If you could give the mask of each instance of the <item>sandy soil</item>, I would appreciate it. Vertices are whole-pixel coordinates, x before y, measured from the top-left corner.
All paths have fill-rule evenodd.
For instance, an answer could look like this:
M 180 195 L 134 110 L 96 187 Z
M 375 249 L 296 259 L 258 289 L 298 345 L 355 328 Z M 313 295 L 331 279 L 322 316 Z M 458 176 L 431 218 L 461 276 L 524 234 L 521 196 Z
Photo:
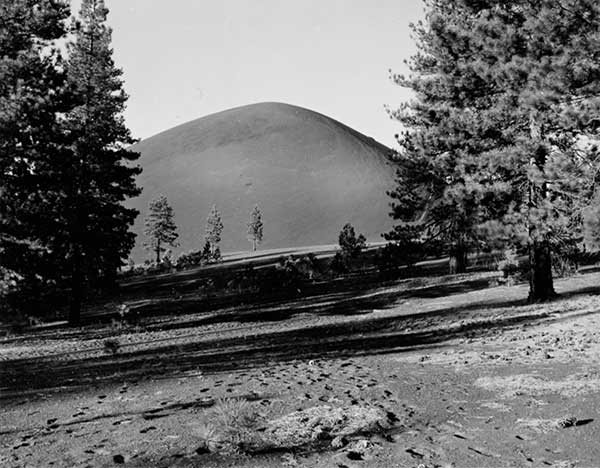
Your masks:
M 268 314 L 263 306 L 181 316 L 175 320 L 155 319 L 134 328 L 89 327 L 74 331 L 56 330 L 4 338 L 0 343 L 0 365 L 2 417 L 0 421 L 0 467 L 86 467 L 117 466 L 140 467 L 390 467 L 591 467 L 600 465 L 598 410 L 600 403 L 600 274 L 588 274 L 556 282 L 562 298 L 547 305 L 525 305 L 526 286 L 483 288 L 468 280 L 418 287 L 400 282 L 357 293 L 354 298 L 321 297 L 275 305 Z M 379 429 L 291 449 L 255 454 L 225 455 L 208 451 L 203 436 L 213 414 L 210 409 L 223 398 L 245 398 L 266 421 L 313 408 L 376 410 L 388 419 Z M 120 343 L 115 354 L 103 345 L 107 337 Z M 282 320 L 273 318 L 279 310 Z

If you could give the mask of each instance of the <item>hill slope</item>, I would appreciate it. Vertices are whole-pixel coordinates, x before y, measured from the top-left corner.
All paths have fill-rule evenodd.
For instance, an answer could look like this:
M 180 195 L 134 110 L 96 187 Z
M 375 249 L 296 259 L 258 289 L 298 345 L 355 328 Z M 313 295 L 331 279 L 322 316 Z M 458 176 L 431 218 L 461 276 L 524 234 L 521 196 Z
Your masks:
M 134 148 L 141 153 L 140 163 L 144 170 L 137 181 L 143 189 L 141 196 L 128 203 L 141 211 L 133 229 L 139 236 L 132 257 L 138 261 L 146 256 L 143 250 L 143 223 L 149 201 L 159 194 L 165 194 L 174 208 L 180 236 L 178 251 L 202 248 L 206 218 L 213 203 L 217 205 L 223 216 L 224 229 L 221 250 L 225 252 L 251 249 L 246 237 L 246 227 L 252 207 L 258 203 L 263 214 L 264 230 L 263 248 L 274 248 L 335 243 L 342 225 L 349 221 L 370 240 L 381 240 L 380 234 L 390 228 L 388 189 L 393 187 L 394 171 L 386 157 L 390 149 L 330 118 L 310 110 L 280 103 L 260 103 L 232 109 L 195 120 L 166 131 L 138 143 Z

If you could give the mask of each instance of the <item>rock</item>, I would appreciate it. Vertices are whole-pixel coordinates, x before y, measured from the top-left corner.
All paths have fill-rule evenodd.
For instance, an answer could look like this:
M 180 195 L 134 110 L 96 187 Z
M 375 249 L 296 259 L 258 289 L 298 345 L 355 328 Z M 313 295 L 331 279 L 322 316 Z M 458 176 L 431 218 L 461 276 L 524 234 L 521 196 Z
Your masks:
M 374 446 L 373 445 L 370 441 L 365 439 L 363 439 L 356 441 L 353 445 L 353 450 L 358 452 L 363 453 L 372 448 Z
M 572 416 L 568 417 L 565 417 L 560 419 L 556 421 L 556 426 L 559 428 L 566 428 L 571 427 L 577 424 L 577 418 Z
M 347 440 L 344 436 L 337 436 L 332 440 L 331 445 L 332 448 L 337 449 L 341 448 L 347 445 L 348 441 Z
M 114 455 L 113 458 L 114 463 L 119 464 L 124 464 L 125 460 L 124 456 L 120 454 L 116 454 L 118 455 Z

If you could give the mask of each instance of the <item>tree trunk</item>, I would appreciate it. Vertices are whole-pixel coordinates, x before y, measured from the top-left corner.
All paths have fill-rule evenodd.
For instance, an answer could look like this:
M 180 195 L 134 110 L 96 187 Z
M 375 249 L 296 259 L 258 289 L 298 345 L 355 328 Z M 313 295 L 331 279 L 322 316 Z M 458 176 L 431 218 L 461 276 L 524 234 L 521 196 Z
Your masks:
M 78 326 L 80 323 L 81 312 L 83 300 L 83 284 L 80 265 L 80 254 L 77 250 L 73 258 L 73 262 L 71 282 L 71 294 L 69 300 L 69 312 L 68 321 L 70 326 Z
M 253 251 L 256 251 L 257 246 L 257 242 L 256 239 L 253 239 Z
M 535 241 L 531 243 L 529 252 L 530 270 L 530 283 L 529 302 L 541 302 L 550 300 L 556 296 L 553 285 L 551 252 L 550 247 L 547 241 Z
M 451 253 L 449 265 L 450 274 L 455 274 L 466 273 L 468 265 L 468 261 L 467 254 L 468 254 L 467 249 L 462 246 L 458 246 Z
M 549 300 L 556 296 L 553 286 L 551 251 L 549 242 L 537 236 L 537 227 L 530 222 L 529 229 L 529 257 L 530 279 L 529 302 L 541 302 Z M 542 141 L 543 132 L 534 110 L 530 114 L 530 136 L 533 141 L 538 143 L 538 148 L 529 163 L 543 172 L 548 152 Z M 529 208 L 530 212 L 542 204 L 547 197 L 547 186 L 545 182 L 538 186 L 530 179 L 529 186 Z
M 160 243 L 161 242 L 157 241 L 156 254 L 156 265 L 158 266 L 160 263 L 160 252 L 161 250 Z
M 70 326 L 78 326 L 80 323 L 81 312 L 83 300 L 83 294 L 82 287 L 79 281 L 74 280 L 71 293 L 69 309 L 69 314 L 68 321 Z

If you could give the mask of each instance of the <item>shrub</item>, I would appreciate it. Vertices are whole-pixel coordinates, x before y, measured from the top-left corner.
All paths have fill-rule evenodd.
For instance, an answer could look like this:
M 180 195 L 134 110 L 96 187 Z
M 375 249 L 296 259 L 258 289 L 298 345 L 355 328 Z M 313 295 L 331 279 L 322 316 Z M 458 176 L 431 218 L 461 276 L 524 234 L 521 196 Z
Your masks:
M 573 241 L 572 243 L 564 242 L 556 246 L 553 253 L 552 263 L 553 269 L 553 274 L 558 277 L 564 277 L 571 276 L 577 272 L 580 260 L 582 256 L 578 247 Z
M 17 313 L 10 305 L 9 297 L 13 294 L 16 293 L 19 287 L 19 282 L 23 280 L 23 277 L 11 270 L 0 267 L 0 319 L 10 316 L 13 318 L 17 318 Z
M 553 274 L 556 277 L 568 277 L 573 275 L 578 271 L 578 266 L 577 261 L 573 258 L 569 256 L 563 255 L 555 255 L 552 260 L 552 264 Z
M 498 264 L 498 270 L 502 272 L 504 276 L 499 280 L 499 284 L 512 285 L 516 283 L 529 280 L 529 271 L 526 264 L 521 264 L 518 259 L 519 253 L 516 249 L 508 249 L 504 251 L 503 257 Z
M 340 249 L 333 257 L 329 265 L 330 270 L 335 274 L 343 274 L 352 270 L 354 260 L 358 258 L 366 246 L 366 238 L 361 234 L 357 236 L 353 226 L 348 222 L 342 229 L 338 237 L 338 242 Z
M 256 445 L 260 439 L 258 429 L 259 424 L 263 422 L 263 418 L 252 404 L 243 399 L 228 398 L 219 400 L 207 411 L 206 415 L 210 422 L 201 428 L 200 436 L 208 449 L 212 452 L 237 453 L 244 452 L 251 447 Z
M 275 267 L 266 269 L 257 279 L 259 292 L 264 293 L 279 292 L 292 293 L 300 293 L 304 277 L 297 265 L 295 260 L 291 257 L 281 257 Z
M 245 291 L 249 290 L 253 290 L 257 288 L 257 281 L 258 277 L 256 272 L 252 266 L 253 265 L 247 265 L 242 273 L 238 277 L 238 286 L 240 290 Z
M 4 301 L 1 301 L 8 296 L 8 295 L 17 290 L 18 284 L 23 278 L 19 275 L 13 271 L 4 268 L 0 266 L 0 303 Z
M 337 252 L 332 259 L 329 266 L 332 272 L 336 274 L 343 274 L 348 272 L 350 268 L 349 259 L 342 254 L 341 252 Z
M 398 244 L 389 243 L 378 249 L 375 255 L 375 263 L 380 271 L 387 271 L 395 269 L 404 263 L 404 251 Z
M 504 256 L 502 260 L 498 264 L 498 270 L 503 273 L 504 278 L 514 277 L 519 271 L 519 263 L 515 249 L 508 249 L 504 251 Z
M 322 270 L 319 262 L 317 258 L 314 253 L 310 253 L 303 256 L 296 260 L 296 267 L 301 275 L 306 279 L 313 280 L 322 274 Z
M 181 270 L 198 266 L 202 265 L 207 261 L 202 251 L 191 251 L 190 252 L 182 253 L 178 256 L 174 263 L 176 269 Z

